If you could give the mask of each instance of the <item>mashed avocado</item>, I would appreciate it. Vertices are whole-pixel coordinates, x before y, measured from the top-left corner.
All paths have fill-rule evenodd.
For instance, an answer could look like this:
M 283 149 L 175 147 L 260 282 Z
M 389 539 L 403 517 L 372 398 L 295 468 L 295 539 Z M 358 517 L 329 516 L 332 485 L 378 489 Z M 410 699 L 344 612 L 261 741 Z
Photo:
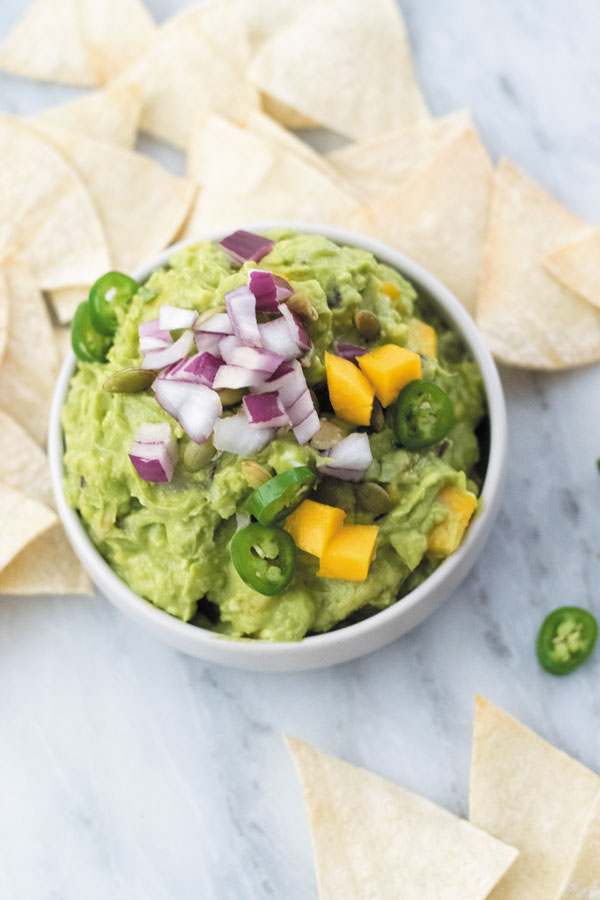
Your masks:
M 62 419 L 65 433 L 65 493 L 101 554 L 132 590 L 174 616 L 233 637 L 251 637 L 272 640 L 299 640 L 308 633 L 322 632 L 389 606 L 426 578 L 441 560 L 428 555 L 427 533 L 449 513 L 435 498 L 448 486 L 478 492 L 479 445 L 476 431 L 486 412 L 480 373 L 460 341 L 405 279 L 363 250 L 336 245 L 322 236 L 279 232 L 269 235 L 277 241 L 259 265 L 284 277 L 319 313 L 307 326 L 314 347 L 304 374 L 324 409 L 328 408 L 323 355 L 335 340 L 364 343 L 354 326 L 354 312 L 369 309 L 379 318 L 381 333 L 368 349 L 390 342 L 422 352 L 417 339 L 419 321 L 436 328 L 437 354 L 423 357 L 423 376 L 443 387 L 453 400 L 456 422 L 447 439 L 429 449 L 411 452 L 396 447 L 386 411 L 385 428 L 369 437 L 374 460 L 365 479 L 383 486 L 391 499 L 391 511 L 378 518 L 377 552 L 366 581 L 356 582 L 317 577 L 318 559 L 298 550 L 294 580 L 280 596 L 268 597 L 251 590 L 239 577 L 230 561 L 229 544 L 237 526 L 236 518 L 251 490 L 243 474 L 243 460 L 232 453 L 220 453 L 200 472 L 187 472 L 181 460 L 189 437 L 157 403 L 151 390 L 134 394 L 112 394 L 102 389 L 109 374 L 142 363 L 137 326 L 157 316 L 163 303 L 203 311 L 223 304 L 224 293 L 246 282 L 248 268 L 257 268 L 256 262 L 239 268 L 219 247 L 208 242 L 192 245 L 175 254 L 169 265 L 153 273 L 125 311 L 119 311 L 119 327 L 106 364 L 82 362 L 72 380 Z M 180 445 L 179 463 L 169 484 L 147 483 L 136 474 L 127 454 L 139 424 L 168 422 Z M 267 447 L 252 458 L 277 474 L 299 464 L 314 467 L 319 454 L 308 444 L 300 447 L 291 431 L 281 431 Z M 348 523 L 371 524 L 375 517 L 361 506 L 355 485 L 330 477 L 322 478 L 313 497 L 345 509 Z

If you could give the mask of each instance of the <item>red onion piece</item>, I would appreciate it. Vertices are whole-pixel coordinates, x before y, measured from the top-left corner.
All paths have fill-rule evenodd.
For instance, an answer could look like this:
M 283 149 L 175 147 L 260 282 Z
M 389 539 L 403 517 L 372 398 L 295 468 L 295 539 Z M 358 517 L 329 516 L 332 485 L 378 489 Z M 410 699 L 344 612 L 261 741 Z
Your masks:
M 210 318 L 196 325 L 196 332 L 209 332 L 224 335 L 233 334 L 234 330 L 233 325 L 227 313 L 216 313 Z
M 173 437 L 168 423 L 155 424 L 151 423 L 143 423 L 138 429 L 128 455 L 138 474 L 143 480 L 151 482 L 171 482 L 178 455 L 177 444 Z
M 260 393 L 266 391 L 278 391 L 280 400 L 285 409 L 289 410 L 291 407 L 306 390 L 307 386 L 306 380 L 301 366 L 296 360 L 290 364 L 284 363 L 274 374 L 271 378 L 262 385 L 252 388 L 252 393 Z
M 232 389 L 237 389 L 256 386 L 265 382 L 269 376 L 267 372 L 253 371 L 239 366 L 229 365 L 222 365 L 216 374 L 213 385 L 214 390 L 219 390 L 227 388 Z
M 170 331 L 180 329 L 192 328 L 198 317 L 198 313 L 194 310 L 185 309 L 180 307 L 165 304 L 160 307 L 159 314 L 159 326 L 161 330 Z
M 300 347 L 296 341 L 292 339 L 289 328 L 284 318 L 281 317 L 258 326 L 263 347 L 279 354 L 286 360 L 295 358 L 301 355 L 302 352 Z
M 271 375 L 277 370 L 283 361 L 283 357 L 278 354 L 271 351 L 251 347 L 241 346 L 225 346 L 227 339 L 220 343 L 220 350 L 224 359 L 227 363 L 252 370 L 265 372 Z
M 194 341 L 199 352 L 206 351 L 217 353 L 218 351 L 220 341 L 225 335 L 209 332 L 200 332 L 196 331 L 194 334 Z
M 257 234 L 242 230 L 238 230 L 223 239 L 220 244 L 227 254 L 237 262 L 242 263 L 248 260 L 258 261 L 271 252 L 274 245 L 274 241 Z
M 335 354 L 339 357 L 353 361 L 360 356 L 365 355 L 368 351 L 364 347 L 350 343 L 338 342 L 334 346 Z
M 300 321 L 286 304 L 279 304 L 279 310 L 285 319 L 289 329 L 291 338 L 301 349 L 308 350 L 311 348 L 311 342 L 306 331 Z
M 277 392 L 267 392 L 259 394 L 251 394 L 244 397 L 242 403 L 248 419 L 251 423 L 263 428 L 266 427 L 276 428 L 288 425 L 290 421 L 288 415 L 280 402 Z
M 252 346 L 261 346 L 261 338 L 256 317 L 256 298 L 246 285 L 225 293 L 225 301 L 234 332 L 243 342 Z
M 320 427 L 320 421 L 315 409 L 313 410 L 307 418 L 293 429 L 294 433 L 299 444 L 306 444 L 316 433 Z
M 314 404 L 309 390 L 307 388 L 294 403 L 287 410 L 292 425 L 296 426 L 302 423 L 314 410 Z
M 232 452 L 239 456 L 246 456 L 260 451 L 272 440 L 276 433 L 274 429 L 257 427 L 249 422 L 245 413 L 242 409 L 237 415 L 219 419 L 215 424 L 213 437 L 214 445 L 217 450 Z
M 155 319 L 140 324 L 138 330 L 140 351 L 144 354 L 161 349 L 172 343 L 172 337 L 169 331 L 160 329 L 159 319 Z
M 255 269 L 248 272 L 248 286 L 256 298 L 256 309 L 264 312 L 273 313 L 278 313 L 278 302 L 286 299 L 293 294 L 293 289 L 285 279 L 268 271 Z
M 324 451 L 322 455 L 330 460 L 326 466 L 321 467 L 319 471 L 344 480 L 361 481 L 366 473 L 373 459 L 367 434 L 355 432 L 347 437 L 330 450 Z
M 207 351 L 205 351 L 194 356 L 185 358 L 165 369 L 158 377 L 166 379 L 206 385 L 208 387 L 213 387 L 214 379 L 217 372 L 223 363 L 222 359 Z
M 193 344 L 193 334 L 191 330 L 186 330 L 177 341 L 164 347 L 164 348 L 149 352 L 145 357 L 142 365 L 142 369 L 161 369 L 187 356 Z
M 204 385 L 160 378 L 155 380 L 155 395 L 160 406 L 174 418 L 193 441 L 197 443 L 203 443 L 210 435 L 222 411 L 222 406 L 218 393 Z

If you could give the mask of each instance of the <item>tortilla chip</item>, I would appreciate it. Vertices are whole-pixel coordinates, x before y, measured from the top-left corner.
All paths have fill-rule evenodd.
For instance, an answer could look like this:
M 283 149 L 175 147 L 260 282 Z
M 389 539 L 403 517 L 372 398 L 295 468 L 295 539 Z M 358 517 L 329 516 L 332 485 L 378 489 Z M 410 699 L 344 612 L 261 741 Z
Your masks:
M 600 896 L 600 792 L 596 797 L 581 840 L 576 855 L 574 863 L 556 900 L 598 900 Z
M 141 85 L 133 83 L 109 87 L 92 93 L 80 99 L 46 109 L 29 118 L 31 124 L 47 125 L 67 129 L 92 139 L 131 149 L 135 143 L 142 104 Z
M 585 228 L 567 243 L 561 245 L 546 255 L 544 259 L 544 264 L 547 270 L 567 288 L 576 293 L 595 306 L 600 307 L 600 228 Z
M 226 113 L 237 121 L 243 122 L 250 111 L 258 107 L 258 93 L 247 83 L 246 73 L 249 51 L 246 36 L 232 0 L 224 0 L 219 3 L 196 4 L 166 22 L 159 30 L 156 38 L 148 52 L 122 76 L 122 82 L 133 81 L 142 84 L 143 106 L 141 120 L 142 130 L 185 150 L 189 141 L 193 123 L 214 111 Z
M 453 114 L 375 136 L 356 144 L 352 144 L 328 154 L 327 160 L 340 176 L 346 179 L 368 199 L 394 189 L 408 176 L 421 166 L 430 161 L 447 140 L 455 138 L 471 126 L 469 113 L 464 109 Z
M 0 522 L 5 523 L 10 523 L 10 527 L 4 526 L 0 534 L 0 572 L 26 547 L 40 535 L 57 523 L 57 516 L 50 508 L 28 497 L 20 491 L 0 482 Z
M 470 312 L 474 310 L 482 251 L 484 246 L 492 173 L 492 167 L 486 152 L 474 131 L 468 128 L 445 143 L 431 160 L 401 182 L 397 189 L 376 199 L 371 208 L 374 225 L 365 224 L 363 230 L 370 230 L 379 238 L 424 266 L 440 279 L 458 298 Z
M 304 128 L 318 127 L 318 123 L 313 119 L 304 115 L 286 104 L 263 92 L 260 92 L 260 104 L 265 113 L 277 121 L 287 129 L 296 130 Z
M 156 30 L 153 21 L 141 0 L 35 0 L 0 47 L 0 68 L 20 76 L 83 86 L 94 86 L 106 83 L 144 51 Z
M 51 323 L 43 300 L 31 275 L 23 265 L 14 262 L 4 264 L 0 269 L 0 293 L 5 292 L 10 306 L 8 346 L 0 371 L 0 408 L 7 412 L 40 444 L 45 444 L 51 397 L 58 371 L 58 364 Z
M 258 52 L 249 69 L 249 79 L 265 94 L 335 131 L 350 137 L 361 138 L 389 130 L 391 123 L 402 127 L 429 117 L 414 74 L 406 33 L 397 5 L 391 0 L 373 0 L 369 4 L 356 0 L 322 0 L 310 5 L 285 28 L 271 37 Z
M 480 696 L 476 703 L 470 790 L 470 821 L 520 851 L 519 859 L 490 897 L 490 900 L 554 900 L 567 872 L 571 869 L 580 839 L 600 786 L 600 778 L 573 759 L 544 741 L 531 730 Z
M 266 141 L 274 143 L 295 154 L 321 171 L 326 173 L 330 177 L 335 179 L 337 175 L 335 170 L 322 155 L 315 150 L 305 141 L 299 138 L 282 126 L 274 119 L 260 110 L 251 111 L 245 124 L 246 129 Z
M 81 136 L 69 131 L 43 126 L 36 126 L 42 129 L 41 133 L 59 149 L 78 172 L 90 194 L 101 220 L 113 265 L 118 270 L 129 272 L 170 243 L 188 215 L 197 188 L 193 181 L 174 176 L 152 159 L 140 154 Z
M 61 525 L 55 524 L 20 551 L 0 574 L 0 594 L 92 594 L 91 584 L 70 547 Z M 54 503 L 46 455 L 20 426 L 11 417 L 0 411 L 0 456 L 3 461 L 3 482 L 8 486 L 53 509 Z
M 184 237 L 193 237 L 216 225 L 255 221 L 265 218 L 284 218 L 342 225 L 364 214 L 359 203 L 322 172 L 285 147 L 263 139 L 217 116 L 211 116 L 194 136 L 188 156 L 188 171 L 202 186 L 184 233 Z
M 10 301 L 7 286 L 5 280 L 0 278 L 0 366 L 1 366 L 6 353 L 8 342 L 9 327 L 10 307 Z
M 515 860 L 517 852 L 433 803 L 367 771 L 320 752 L 310 745 L 291 737 L 286 737 L 301 780 L 311 827 L 320 898 L 331 900 L 396 900 L 400 895 L 405 900 L 471 900 L 483 900 Z
M 303 7 L 295 0 L 279 0 L 275 3 L 271 0 L 254 0 L 250 3 L 243 0 L 239 5 L 239 14 L 244 22 L 251 48 L 255 50 L 269 38 L 276 34 L 291 23 L 298 15 Z
M 558 369 L 579 365 L 600 359 L 600 312 L 576 294 L 560 285 L 545 269 L 542 262 L 547 253 L 569 238 L 583 224 L 579 218 L 552 199 L 540 186 L 517 170 L 508 160 L 501 160 L 494 177 L 488 230 L 477 303 L 477 321 L 492 352 L 502 361 L 517 366 L 538 369 Z
M 101 224 L 91 199 L 77 173 L 60 152 L 31 128 L 3 113 L 0 117 L 0 157 L 3 161 L 0 167 L 0 247 L 10 246 L 22 256 L 31 270 L 40 288 L 49 290 L 72 285 L 91 283 L 103 272 L 110 268 L 110 260 Z
M 61 366 L 71 348 L 71 329 L 67 327 L 57 326 L 53 328 L 54 339 L 59 367 Z

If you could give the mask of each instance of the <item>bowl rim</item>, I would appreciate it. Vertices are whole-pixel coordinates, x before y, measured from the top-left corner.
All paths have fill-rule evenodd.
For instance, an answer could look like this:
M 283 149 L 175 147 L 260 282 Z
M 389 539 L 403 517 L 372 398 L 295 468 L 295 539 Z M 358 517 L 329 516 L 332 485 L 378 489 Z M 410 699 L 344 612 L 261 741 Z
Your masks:
M 417 587 L 399 601 L 361 621 L 335 630 L 305 637 L 299 641 L 271 641 L 263 639 L 232 639 L 176 618 L 135 593 L 114 571 L 95 548 L 76 512 L 68 505 L 63 492 L 63 435 L 61 413 L 77 360 L 71 348 L 63 362 L 53 395 L 48 432 L 48 451 L 51 480 L 60 517 L 73 547 L 91 578 L 111 601 L 138 623 L 143 618 L 155 634 L 162 632 L 165 639 L 176 645 L 193 643 L 196 649 L 227 646 L 232 665 L 256 662 L 257 656 L 267 664 L 291 656 L 325 654 L 327 650 L 349 641 L 366 640 L 400 618 L 409 617 L 418 605 L 466 566 L 473 547 L 482 546 L 489 530 L 487 519 L 495 516 L 504 477 L 507 447 L 507 417 L 503 390 L 495 363 L 471 317 L 455 296 L 428 270 L 402 253 L 375 239 L 344 228 L 291 220 L 262 220 L 256 222 L 214 227 L 195 237 L 178 242 L 157 254 L 135 269 L 131 277 L 140 282 L 145 281 L 154 270 L 167 263 L 175 253 L 189 245 L 208 240 L 216 242 L 237 229 L 261 232 L 284 229 L 301 233 L 322 235 L 339 244 L 345 244 L 371 252 L 379 261 L 394 268 L 410 281 L 425 289 L 451 326 L 459 332 L 473 356 L 482 375 L 490 425 L 490 442 L 487 469 L 481 492 L 484 501 L 482 511 L 470 525 L 467 540 Z

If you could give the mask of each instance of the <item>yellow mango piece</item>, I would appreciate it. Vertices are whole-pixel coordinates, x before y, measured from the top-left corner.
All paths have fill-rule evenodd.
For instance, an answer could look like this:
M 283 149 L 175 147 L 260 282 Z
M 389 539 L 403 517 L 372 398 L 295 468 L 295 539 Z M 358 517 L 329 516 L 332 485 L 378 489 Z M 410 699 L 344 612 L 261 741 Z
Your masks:
M 394 300 L 400 293 L 399 288 L 394 284 L 390 282 L 383 282 L 381 286 L 381 292 L 388 296 L 390 299 Z
M 419 354 L 393 344 L 386 344 L 362 356 L 358 357 L 357 361 L 361 369 L 374 387 L 376 396 L 384 407 L 389 406 L 396 398 L 403 387 L 410 382 L 421 377 L 421 359 Z
M 441 490 L 436 499 L 448 509 L 448 518 L 431 529 L 427 536 L 429 552 L 431 556 L 439 558 L 451 555 L 459 546 L 477 505 L 477 498 L 470 492 L 457 489 L 453 487 L 446 487 Z
M 429 357 L 437 357 L 437 336 L 434 328 L 418 319 L 412 319 L 408 322 L 409 334 L 409 343 L 414 347 L 417 352 Z
M 346 421 L 361 425 L 370 425 L 375 390 L 362 372 L 351 362 L 326 352 L 325 357 L 327 379 L 330 401 L 337 416 Z
M 346 513 L 341 509 L 310 500 L 304 500 L 285 520 L 284 528 L 292 537 L 299 548 L 320 558 L 328 544 L 337 532 L 342 528 Z
M 368 574 L 370 564 L 374 556 L 375 546 L 379 526 L 367 525 L 349 525 L 341 528 L 327 545 L 323 554 L 320 559 L 320 567 L 316 575 L 321 577 L 357 581 L 364 581 Z

